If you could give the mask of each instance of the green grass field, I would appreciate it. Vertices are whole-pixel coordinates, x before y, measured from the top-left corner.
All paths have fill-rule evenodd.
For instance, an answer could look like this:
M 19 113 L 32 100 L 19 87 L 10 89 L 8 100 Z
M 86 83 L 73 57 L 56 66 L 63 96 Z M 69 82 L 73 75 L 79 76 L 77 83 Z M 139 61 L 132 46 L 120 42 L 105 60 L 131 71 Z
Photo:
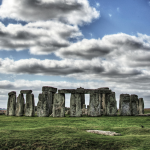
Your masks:
M 86 117 L 86 116 L 78 118 L 72 117 L 67 116 L 63 118 L 43 117 L 20 117 L 0 115 L 0 150 L 9 150 L 7 149 L 18 150 L 23 149 L 28 150 L 33 149 L 33 150 L 61 149 L 76 150 L 85 149 L 89 149 L 96 150 L 94 149 L 103 150 L 150 150 L 150 116 L 127 116 L 121 117 L 123 116 L 110 117 L 106 116 L 98 117 Z M 99 135 L 91 133 L 86 132 L 86 130 L 93 130 L 97 130 L 114 131 L 123 135 L 121 136 L 111 136 Z M 145 113 L 150 113 L 150 110 L 146 110 Z M 144 128 L 141 127 L 143 124 Z

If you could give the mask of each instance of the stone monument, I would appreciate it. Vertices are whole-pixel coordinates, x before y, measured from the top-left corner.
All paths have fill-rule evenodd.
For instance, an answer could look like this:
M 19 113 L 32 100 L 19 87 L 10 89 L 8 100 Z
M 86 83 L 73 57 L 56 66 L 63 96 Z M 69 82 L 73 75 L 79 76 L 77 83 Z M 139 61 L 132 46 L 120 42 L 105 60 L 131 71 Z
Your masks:
M 131 109 L 131 115 L 138 115 L 138 109 L 137 105 L 138 101 L 138 96 L 134 94 L 133 93 L 130 97 Z
M 24 114 L 24 106 L 25 102 L 24 97 L 22 92 L 20 95 L 19 93 L 19 96 L 17 98 L 16 111 L 16 116 L 23 116 Z
M 139 114 L 144 114 L 144 103 L 143 98 L 139 98 Z
M 131 109 L 130 96 L 129 94 L 120 94 L 119 107 L 119 112 L 121 116 L 131 116 Z
M 56 93 L 55 95 L 54 93 L 54 100 L 53 103 L 54 101 L 53 108 L 53 117 L 65 117 L 65 94 Z
M 8 97 L 7 108 L 6 115 L 9 116 L 15 116 L 16 106 L 16 92 L 14 91 L 12 91 L 8 93 Z

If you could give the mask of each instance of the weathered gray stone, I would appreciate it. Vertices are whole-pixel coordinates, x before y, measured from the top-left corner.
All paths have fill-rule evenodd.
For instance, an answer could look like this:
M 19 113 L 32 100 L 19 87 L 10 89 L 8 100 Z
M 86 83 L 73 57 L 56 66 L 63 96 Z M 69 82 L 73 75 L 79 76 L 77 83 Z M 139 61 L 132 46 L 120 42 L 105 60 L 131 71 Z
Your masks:
M 85 104 L 85 94 L 81 94 L 81 107 L 82 109 L 84 105 L 82 104 Z
M 81 94 L 71 94 L 70 103 L 70 117 L 81 117 L 82 116 L 81 103 Z
M 86 106 L 87 105 L 83 104 L 82 109 L 82 115 L 86 115 Z
M 20 93 L 27 94 L 31 94 L 32 92 L 32 90 L 21 90 Z
M 111 92 L 113 93 L 107 95 L 105 105 L 106 105 L 105 109 L 105 113 L 104 114 L 109 116 L 113 116 L 117 115 L 117 104 L 115 96 L 115 92 Z
M 15 95 L 17 93 L 14 91 L 12 91 L 7 94 L 9 95 Z
M 32 94 L 26 94 L 26 98 L 25 111 L 25 116 L 30 116 L 31 117 L 35 116 L 35 110 L 34 106 L 35 108 L 34 95 Z
M 43 91 L 41 95 L 40 93 L 38 99 L 39 97 L 39 100 L 37 106 L 37 116 L 40 117 L 48 117 L 51 113 L 52 115 L 52 106 L 53 104 L 52 103 L 53 99 L 52 101 L 53 97 L 53 93 L 48 91 Z
M 120 115 L 123 116 L 130 116 L 131 114 L 131 109 L 130 96 L 129 94 L 120 94 L 119 108 Z
M 9 116 L 15 116 L 16 106 L 16 93 L 17 92 L 13 91 L 9 93 L 8 92 L 8 97 L 7 108 L 6 115 Z
M 67 110 L 66 113 L 68 115 L 70 115 L 70 110 Z
M 97 88 L 100 89 L 109 89 L 109 87 L 100 87 L 102 88 Z
M 96 116 L 94 117 L 98 116 L 101 116 L 101 100 L 99 98 L 99 94 L 97 93 L 93 93 L 95 94 L 90 94 L 90 98 L 89 109 L 89 116 Z
M 65 94 L 56 93 L 55 95 L 54 93 L 54 97 L 53 112 L 53 117 L 65 117 Z
M 98 96 L 101 97 L 101 103 L 102 107 L 101 107 L 103 110 L 103 115 L 107 115 L 106 112 L 106 94 L 104 93 Z
M 138 96 L 134 94 L 133 93 L 130 97 L 131 109 L 131 115 L 138 115 L 138 110 L 137 106 Z
M 139 114 L 144 114 L 144 103 L 143 98 L 139 98 Z
M 23 116 L 24 114 L 24 106 L 25 102 L 24 97 L 22 92 L 20 95 L 19 93 L 19 96 L 17 98 L 16 111 L 16 116 Z
M 42 89 L 42 91 L 47 91 L 55 93 L 57 92 L 57 88 L 52 87 L 48 86 L 43 86 Z

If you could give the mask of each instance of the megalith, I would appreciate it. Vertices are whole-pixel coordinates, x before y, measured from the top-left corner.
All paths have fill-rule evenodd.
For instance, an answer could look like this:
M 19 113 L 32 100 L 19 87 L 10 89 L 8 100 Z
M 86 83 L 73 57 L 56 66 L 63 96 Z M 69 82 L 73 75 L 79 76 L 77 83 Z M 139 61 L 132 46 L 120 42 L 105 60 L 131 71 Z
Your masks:
M 53 103 L 54 93 L 55 93 L 57 92 L 57 88 L 52 87 L 48 86 L 43 86 L 42 88 L 42 92 L 43 93 L 39 94 L 38 100 L 39 99 L 37 106 L 37 116 L 42 117 L 47 117 L 52 114 Z
M 144 114 L 144 102 L 143 98 L 139 98 L 139 114 Z
M 89 110 L 88 115 L 93 117 L 96 116 L 94 117 L 101 116 L 101 100 L 99 98 L 99 94 L 97 93 L 91 93 L 90 96 L 89 108 L 88 112 Z
M 134 94 L 133 93 L 130 97 L 131 109 L 131 115 L 138 115 L 138 109 L 137 105 L 138 101 L 138 96 Z
M 19 96 L 17 98 L 16 111 L 16 116 L 23 116 L 24 114 L 24 106 L 25 102 L 24 97 L 22 92 L 20 95 L 19 93 Z
M 121 116 L 130 116 L 131 114 L 131 109 L 130 96 L 129 94 L 120 94 L 119 107 L 119 111 Z
M 72 92 L 70 100 L 70 117 L 81 117 L 82 116 L 81 103 L 81 94 L 73 94 Z
M 65 94 L 61 93 L 63 94 L 57 93 L 54 94 L 53 107 L 53 117 L 65 117 Z
M 35 116 L 35 108 L 34 95 L 32 94 L 26 94 L 26 98 L 25 111 L 25 116 L 27 116 L 31 117 Z
M 117 115 L 117 104 L 115 96 L 115 92 L 111 92 L 113 93 L 107 94 L 105 105 L 106 105 L 105 109 L 105 113 L 104 114 L 109 116 L 113 116 Z
M 12 91 L 8 93 L 8 99 L 7 106 L 7 110 L 6 115 L 9 116 L 15 116 L 16 106 L 16 92 L 14 91 Z

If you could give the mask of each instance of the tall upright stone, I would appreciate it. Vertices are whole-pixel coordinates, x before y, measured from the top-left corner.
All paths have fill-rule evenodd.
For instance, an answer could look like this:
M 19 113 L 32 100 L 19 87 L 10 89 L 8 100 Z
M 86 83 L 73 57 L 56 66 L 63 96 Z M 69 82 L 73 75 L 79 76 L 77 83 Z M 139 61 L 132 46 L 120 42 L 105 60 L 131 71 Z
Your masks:
M 119 111 L 121 116 L 131 116 L 131 109 L 130 96 L 129 94 L 120 94 L 119 107 Z
M 39 94 L 38 100 L 39 99 L 37 106 L 37 116 L 40 117 L 47 117 L 52 114 L 53 103 L 54 93 L 58 92 L 57 91 L 57 88 L 52 87 L 48 86 L 43 86 L 42 89 L 42 94 Z
M 90 96 L 89 111 L 89 116 L 93 116 L 98 117 L 96 116 L 101 116 L 101 100 L 99 98 L 99 94 L 97 93 L 91 93 Z
M 133 93 L 130 97 L 131 109 L 131 115 L 138 115 L 138 109 L 137 104 L 138 100 L 138 96 L 134 94 Z
M 24 97 L 22 92 L 20 95 L 19 93 L 19 96 L 17 98 L 16 111 L 16 116 L 23 116 L 24 114 L 24 106 L 25 102 Z
M 139 114 L 144 114 L 144 102 L 143 98 L 139 98 Z
M 82 111 L 82 115 L 87 115 L 87 111 L 86 106 L 87 105 L 83 104 Z
M 81 88 L 77 88 L 76 91 L 78 94 L 81 94 L 81 110 L 83 108 L 83 104 L 85 104 L 85 99 L 84 88 L 80 87 Z
M 106 105 L 105 109 L 105 113 L 104 114 L 109 116 L 113 116 L 117 115 L 117 104 L 115 96 L 115 92 L 111 92 L 113 93 L 108 94 L 106 98 L 105 107 Z
M 48 93 L 46 94 L 47 93 L 43 94 L 39 94 L 38 98 L 39 100 L 37 104 L 37 116 L 40 117 L 48 117 L 49 115 L 50 110 L 48 100 Z
M 35 110 L 34 106 L 35 108 L 34 95 L 32 94 L 26 94 L 26 98 L 25 111 L 25 116 L 27 116 L 31 117 L 35 116 Z
M 16 106 L 16 92 L 14 91 L 12 91 L 8 93 L 8 97 L 7 108 L 6 115 L 9 116 L 15 116 Z
M 81 94 L 71 94 L 70 103 L 70 117 L 81 117 L 82 116 L 81 103 Z
M 53 117 L 65 117 L 65 94 L 55 93 L 57 94 L 54 94 L 53 109 Z

